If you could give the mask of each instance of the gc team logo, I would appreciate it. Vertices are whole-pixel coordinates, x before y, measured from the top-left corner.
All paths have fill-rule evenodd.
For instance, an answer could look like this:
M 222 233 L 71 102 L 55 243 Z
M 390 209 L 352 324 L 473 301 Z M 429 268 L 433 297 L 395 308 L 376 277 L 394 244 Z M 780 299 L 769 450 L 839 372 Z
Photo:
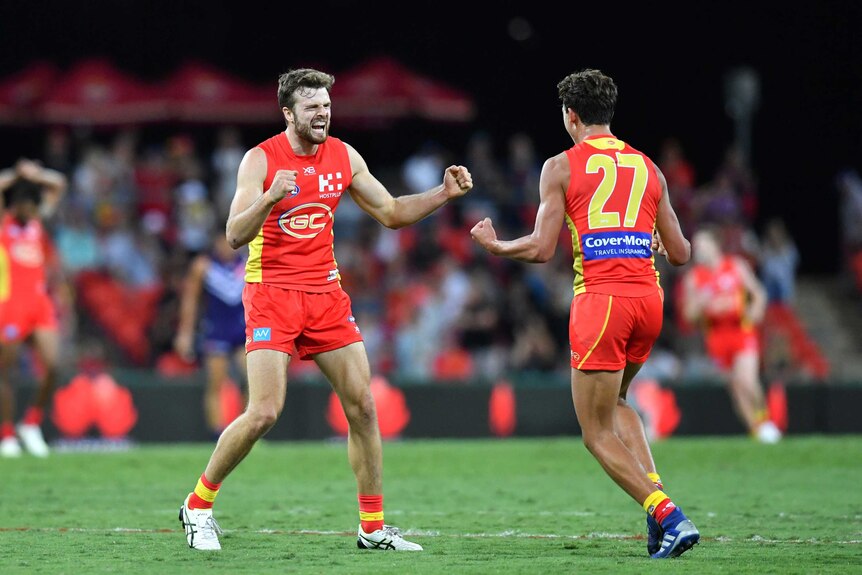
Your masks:
M 319 203 L 308 203 L 295 207 L 281 215 L 277 221 L 281 229 L 290 236 L 300 239 L 308 239 L 313 238 L 319 234 L 333 217 L 331 208 L 325 204 Z

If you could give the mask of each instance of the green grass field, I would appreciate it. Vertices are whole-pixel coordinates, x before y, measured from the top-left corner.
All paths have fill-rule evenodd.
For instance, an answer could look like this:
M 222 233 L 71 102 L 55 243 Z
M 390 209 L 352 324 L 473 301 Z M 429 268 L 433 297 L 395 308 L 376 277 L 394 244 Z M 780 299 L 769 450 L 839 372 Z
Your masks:
M 215 514 L 225 531 L 222 552 L 204 553 L 188 549 L 177 516 L 178 507 L 197 479 L 209 455 L 211 445 L 143 446 L 121 453 L 56 453 L 47 459 L 0 460 L 0 573 L 72 574 L 109 573 L 142 574 L 396 573 L 400 574 L 461 573 L 862 573 L 862 437 L 791 437 L 776 446 L 761 446 L 745 438 L 677 438 L 654 444 L 653 451 L 668 492 L 702 531 L 701 544 L 676 560 L 655 561 L 646 557 L 643 511 L 608 479 L 577 438 L 390 442 L 385 445 L 386 521 L 402 528 L 426 548 L 421 554 L 357 551 L 354 536 L 358 521 L 354 485 L 343 442 L 261 443 L 223 485 Z

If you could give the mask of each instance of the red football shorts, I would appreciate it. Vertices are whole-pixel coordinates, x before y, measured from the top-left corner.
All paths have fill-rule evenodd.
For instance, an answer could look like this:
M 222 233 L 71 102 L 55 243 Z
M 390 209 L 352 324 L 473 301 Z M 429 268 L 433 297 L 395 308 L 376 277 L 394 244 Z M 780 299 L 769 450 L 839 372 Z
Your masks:
M 246 352 L 258 349 L 271 349 L 308 359 L 315 354 L 336 349 L 363 340 L 353 316 L 349 296 L 342 289 L 321 293 L 315 293 L 286 289 L 259 283 L 246 283 L 243 293 L 246 329 Z
M 759 353 L 759 342 L 755 330 L 748 326 L 735 325 L 709 328 L 705 336 L 705 345 L 707 353 L 714 362 L 722 369 L 730 369 L 733 365 L 735 359 L 739 354 L 747 352 Z
M 572 301 L 570 315 L 569 332 L 571 352 L 571 367 L 581 370 L 605 370 L 616 371 L 624 368 L 627 363 L 642 363 L 646 361 L 661 330 L 663 321 L 663 295 L 660 290 L 653 294 L 641 297 L 628 297 L 594 293 L 577 294 Z
M 55 307 L 49 295 L 42 293 L 33 293 L 22 299 L 17 298 L 8 300 L 0 306 L 0 342 L 7 343 L 19 342 L 25 340 L 36 330 L 57 330 L 58 322 Z

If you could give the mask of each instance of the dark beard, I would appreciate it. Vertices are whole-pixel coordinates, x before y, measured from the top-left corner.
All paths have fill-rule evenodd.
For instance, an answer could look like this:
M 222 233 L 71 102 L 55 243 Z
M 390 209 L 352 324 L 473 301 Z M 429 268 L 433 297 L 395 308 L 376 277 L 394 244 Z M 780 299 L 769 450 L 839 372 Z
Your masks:
M 328 127 L 323 136 L 319 137 L 312 132 L 310 124 L 303 125 L 296 125 L 296 134 L 303 139 L 314 144 L 320 144 L 324 142 L 327 138 L 328 134 Z

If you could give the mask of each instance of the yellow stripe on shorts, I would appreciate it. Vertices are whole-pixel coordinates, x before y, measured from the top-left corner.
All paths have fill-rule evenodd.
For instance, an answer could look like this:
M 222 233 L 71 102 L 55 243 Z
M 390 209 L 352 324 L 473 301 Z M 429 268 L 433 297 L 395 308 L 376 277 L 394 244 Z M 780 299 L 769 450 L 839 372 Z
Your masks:
M 600 332 L 596 340 L 585 355 L 582 361 L 578 365 L 578 369 L 582 369 L 581 368 L 590 356 L 601 340 L 609 322 L 609 319 L 612 307 L 613 296 L 609 294 L 608 306 L 604 323 Z

